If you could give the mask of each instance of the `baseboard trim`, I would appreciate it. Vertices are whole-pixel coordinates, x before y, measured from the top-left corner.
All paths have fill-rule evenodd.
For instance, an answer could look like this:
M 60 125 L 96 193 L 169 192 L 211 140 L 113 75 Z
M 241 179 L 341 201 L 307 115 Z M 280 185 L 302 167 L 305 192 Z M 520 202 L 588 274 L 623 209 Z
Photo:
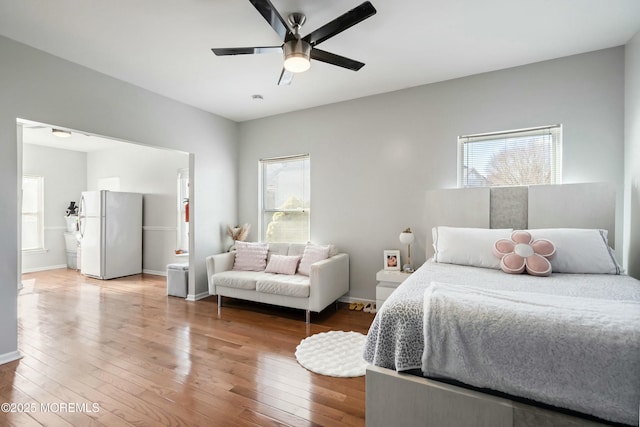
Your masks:
M 23 269 L 22 272 L 23 274 L 26 273 L 38 272 L 43 271 L 59 269 L 64 269 L 68 268 L 66 264 L 60 264 L 62 265 L 57 265 L 40 267 Z
M 24 356 L 18 351 L 15 351 L 11 352 L 0 355 L 0 365 L 2 365 L 22 358 Z
M 203 292 L 196 295 L 188 295 L 186 298 L 187 301 L 197 301 L 206 298 L 210 296 L 209 292 Z
M 153 275 L 164 276 L 166 277 L 167 275 L 166 271 L 159 271 L 147 269 L 143 269 L 142 272 L 144 274 L 149 274 Z

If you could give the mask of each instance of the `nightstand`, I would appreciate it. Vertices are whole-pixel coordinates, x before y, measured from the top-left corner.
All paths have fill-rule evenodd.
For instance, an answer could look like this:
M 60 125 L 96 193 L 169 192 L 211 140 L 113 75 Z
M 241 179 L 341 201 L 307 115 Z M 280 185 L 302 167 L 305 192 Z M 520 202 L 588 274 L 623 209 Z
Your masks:
M 377 308 L 379 309 L 392 292 L 405 280 L 412 274 L 399 271 L 379 270 L 376 275 L 376 279 L 378 283 L 376 287 L 376 300 Z

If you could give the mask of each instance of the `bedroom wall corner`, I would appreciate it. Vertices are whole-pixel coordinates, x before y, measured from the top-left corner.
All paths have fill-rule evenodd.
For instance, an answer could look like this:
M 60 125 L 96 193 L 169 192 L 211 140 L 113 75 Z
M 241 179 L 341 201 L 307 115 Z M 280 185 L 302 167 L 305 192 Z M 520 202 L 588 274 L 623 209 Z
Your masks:
M 625 48 L 625 164 L 624 224 L 623 265 L 629 275 L 640 279 L 640 31 L 627 44 Z

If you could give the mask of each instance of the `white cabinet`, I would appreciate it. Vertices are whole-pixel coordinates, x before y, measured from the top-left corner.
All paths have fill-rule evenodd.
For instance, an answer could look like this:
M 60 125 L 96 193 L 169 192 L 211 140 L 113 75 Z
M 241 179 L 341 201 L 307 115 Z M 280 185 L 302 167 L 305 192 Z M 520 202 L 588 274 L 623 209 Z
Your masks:
M 376 301 L 378 310 L 384 302 L 399 285 L 411 275 L 410 273 L 406 273 L 399 271 L 395 271 L 379 270 L 376 275 L 376 279 L 378 283 L 376 287 Z

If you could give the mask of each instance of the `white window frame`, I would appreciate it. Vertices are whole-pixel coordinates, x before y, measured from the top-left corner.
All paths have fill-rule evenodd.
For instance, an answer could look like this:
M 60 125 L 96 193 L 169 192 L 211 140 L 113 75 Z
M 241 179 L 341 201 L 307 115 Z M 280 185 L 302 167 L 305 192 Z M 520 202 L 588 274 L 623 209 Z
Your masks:
M 539 183 L 530 182 L 518 184 L 500 184 L 492 185 L 488 183 L 485 185 L 469 185 L 465 180 L 465 167 L 467 164 L 465 157 L 465 144 L 480 144 L 483 142 L 503 140 L 513 139 L 531 137 L 532 135 L 547 136 L 552 138 L 551 154 L 549 159 L 550 173 L 550 180 L 547 184 L 562 184 L 562 124 L 552 125 L 487 133 L 458 136 L 457 183 L 459 188 L 473 187 L 511 185 L 534 185 Z
M 44 177 L 39 175 L 23 174 L 23 188 L 24 186 L 24 178 L 33 179 L 37 180 L 36 211 L 24 211 L 24 191 L 22 191 L 22 199 L 21 197 L 22 205 L 21 209 L 22 221 L 22 227 L 24 227 L 25 221 L 25 217 L 35 217 L 37 226 L 38 243 L 36 247 L 31 247 L 25 248 L 23 239 L 21 238 L 22 252 L 27 253 L 40 252 L 45 250 L 44 239 Z
M 311 219 L 310 194 L 308 194 L 309 206 L 301 210 L 299 209 L 292 210 L 274 209 L 266 209 L 264 205 L 265 201 L 265 192 L 264 181 L 265 165 L 281 162 L 298 161 L 309 160 L 309 181 L 310 181 L 310 154 L 300 154 L 296 155 L 263 159 L 259 160 L 259 227 L 259 238 L 261 242 L 267 242 L 266 235 L 268 224 L 265 224 L 265 213 L 290 212 L 307 212 L 309 216 L 309 225 L 307 229 L 307 235 L 305 241 L 309 241 L 310 237 Z M 309 193 L 310 193 L 310 184 L 309 182 Z

